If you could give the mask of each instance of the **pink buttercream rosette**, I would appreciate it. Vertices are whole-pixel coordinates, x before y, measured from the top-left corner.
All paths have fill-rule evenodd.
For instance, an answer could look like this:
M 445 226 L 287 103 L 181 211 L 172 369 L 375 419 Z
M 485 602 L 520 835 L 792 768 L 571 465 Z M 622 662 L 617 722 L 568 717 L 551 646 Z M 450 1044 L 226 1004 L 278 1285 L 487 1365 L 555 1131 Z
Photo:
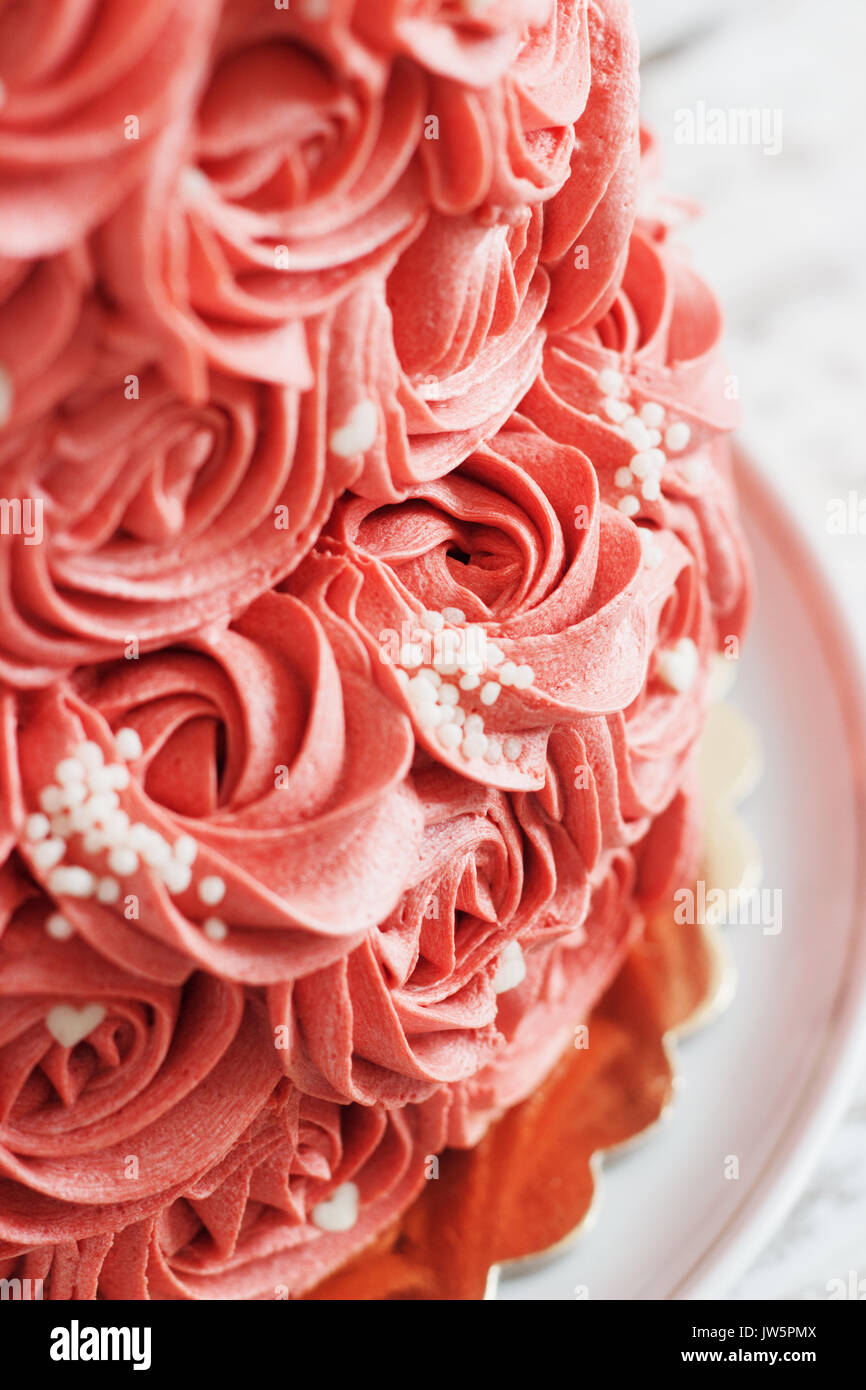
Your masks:
M 0 1275 L 41 1280 L 46 1298 L 297 1298 L 367 1244 L 417 1196 L 444 1146 L 467 1146 L 540 1082 L 616 971 L 646 909 L 694 870 L 700 837 L 693 768 L 713 658 L 740 640 L 749 589 L 724 440 L 734 420 L 724 385 L 718 305 L 672 243 L 645 136 L 640 218 L 636 41 L 622 0 L 518 0 L 487 6 L 423 0 L 299 0 L 286 10 L 241 0 L 184 5 L 63 1 L 0 9 L 0 488 L 7 502 L 0 564 Z

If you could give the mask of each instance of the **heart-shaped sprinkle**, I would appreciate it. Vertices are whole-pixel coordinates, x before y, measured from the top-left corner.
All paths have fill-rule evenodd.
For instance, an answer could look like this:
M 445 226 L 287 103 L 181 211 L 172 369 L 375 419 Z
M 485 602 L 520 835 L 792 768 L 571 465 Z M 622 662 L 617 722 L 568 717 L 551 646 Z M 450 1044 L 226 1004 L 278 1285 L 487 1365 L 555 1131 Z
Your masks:
M 353 1182 L 346 1182 L 336 1189 L 329 1198 L 317 1204 L 312 1210 L 312 1223 L 323 1230 L 330 1232 L 340 1232 L 350 1230 L 355 1224 L 358 1216 L 359 1198 L 359 1190 Z
M 48 1013 L 45 1020 L 46 1026 L 57 1042 L 62 1046 L 71 1048 L 86 1037 L 102 1022 L 106 1015 L 105 1006 L 95 1003 L 90 1003 L 80 1008 L 67 1004 L 56 1005 Z
M 673 690 L 683 694 L 691 688 L 699 669 L 699 653 L 692 638 L 683 637 L 676 643 L 659 654 L 657 665 L 657 676 Z
M 378 416 L 374 403 L 368 399 L 363 399 L 354 406 L 343 426 L 333 431 L 329 441 L 331 451 L 341 457 L 350 458 L 369 449 L 375 441 L 378 430 Z

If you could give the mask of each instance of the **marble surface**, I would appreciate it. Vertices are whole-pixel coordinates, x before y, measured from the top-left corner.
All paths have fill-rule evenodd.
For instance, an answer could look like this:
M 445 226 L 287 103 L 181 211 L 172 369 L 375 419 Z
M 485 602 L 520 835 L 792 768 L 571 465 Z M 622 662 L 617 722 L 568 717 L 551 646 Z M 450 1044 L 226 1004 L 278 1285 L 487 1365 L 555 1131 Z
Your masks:
M 706 215 L 683 229 L 696 265 L 716 287 L 726 308 L 731 369 L 739 378 L 743 410 L 742 440 L 812 539 L 839 595 L 866 668 L 866 434 L 858 426 L 866 379 L 866 338 L 861 329 L 866 301 L 866 198 L 861 143 L 866 121 L 866 82 L 861 71 L 866 45 L 866 4 L 861 0 L 828 0 L 819 8 L 810 0 L 634 0 L 643 53 L 643 113 L 662 139 L 668 186 L 702 203 Z M 730 1293 L 731 1298 L 802 1299 L 866 1295 L 866 1058 L 858 1088 L 806 1189 L 762 1255 Z M 760 144 L 687 144 L 676 138 L 683 110 L 697 111 L 700 102 L 708 109 L 754 108 L 781 115 L 781 150 L 767 155 Z M 863 522 L 839 535 L 834 505 L 862 506 Z

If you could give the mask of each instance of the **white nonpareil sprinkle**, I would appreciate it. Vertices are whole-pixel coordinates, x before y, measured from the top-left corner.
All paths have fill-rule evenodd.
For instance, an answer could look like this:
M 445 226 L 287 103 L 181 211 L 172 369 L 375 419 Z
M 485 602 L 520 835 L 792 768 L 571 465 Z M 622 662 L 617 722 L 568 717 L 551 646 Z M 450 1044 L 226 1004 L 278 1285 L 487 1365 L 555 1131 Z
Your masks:
M 496 765 L 501 761 L 502 755 L 502 748 L 500 743 L 493 739 L 488 739 L 484 757 L 485 761 L 491 765 Z
M 64 810 L 66 805 L 63 788 L 55 785 L 48 785 L 42 789 L 39 795 L 39 801 L 43 811 L 50 816 Z
M 497 682 L 488 681 L 481 687 L 480 694 L 480 699 L 483 704 L 487 706 L 492 706 L 500 696 L 502 686 Z
M 513 686 L 517 671 L 517 664 L 510 660 L 503 663 L 497 673 L 501 685 L 507 687 Z
M 602 408 L 606 416 L 615 424 L 621 424 L 630 416 L 634 413 L 634 409 L 627 402 L 614 398 L 606 398 L 602 403 Z
M 661 488 L 660 483 L 657 477 L 648 477 L 643 482 L 641 486 L 641 492 L 644 499 L 650 501 L 660 500 L 661 494 Z
M 438 735 L 439 740 L 446 749 L 455 749 L 460 745 L 462 738 L 461 728 L 456 724 L 449 722 L 441 726 L 438 730 Z
M 139 856 L 133 848 L 117 846 L 110 849 L 108 856 L 108 865 L 112 872 L 121 877 L 129 876 L 136 873 L 139 867 Z
M 459 692 L 456 686 L 449 684 L 443 684 L 438 691 L 438 700 L 442 705 L 455 706 L 459 703 Z
M 434 610 L 426 610 L 422 612 L 420 621 L 425 628 L 433 633 L 441 631 L 444 625 L 444 618 L 442 614 Z
M 81 898 L 87 898 L 93 896 L 96 885 L 95 877 L 90 871 L 83 867 L 75 865 L 56 867 L 50 874 L 48 885 L 50 892 L 57 896 L 67 896 Z
M 488 741 L 487 737 L 482 733 L 473 731 L 466 734 L 463 740 L 462 747 L 463 754 L 468 758 L 484 757 L 487 751 Z
M 664 437 L 666 447 L 672 452 L 680 452 L 687 447 L 691 439 L 691 429 L 685 422 L 677 422 L 670 425 L 666 431 Z
M 226 923 L 217 917 L 208 917 L 203 924 L 203 933 L 211 940 L 217 942 L 224 940 L 227 936 L 228 930 Z
M 35 868 L 43 873 L 51 869 L 63 859 L 66 849 L 66 845 L 63 839 L 52 837 L 36 845 L 32 852 L 32 858 Z
M 633 495 L 629 494 L 620 499 L 617 505 L 619 510 L 627 516 L 632 516 L 638 513 L 640 509 L 640 504 L 637 498 Z
M 517 667 L 513 682 L 514 686 L 518 689 L 527 689 L 532 686 L 535 678 L 535 674 L 533 668 L 527 664 L 522 664 Z
M 447 607 L 442 610 L 442 616 L 444 620 L 453 625 L 461 625 L 465 623 L 466 619 L 465 612 L 459 608 L 455 607 Z
M 400 651 L 398 659 L 400 665 L 408 670 L 414 669 L 420 666 L 423 660 L 423 648 L 418 644 L 407 643 L 403 645 Z
M 107 876 L 99 878 L 96 889 L 96 897 L 99 902 L 106 905 L 114 903 L 120 898 L 120 885 L 117 879 Z
M 654 474 L 662 471 L 666 462 L 666 458 L 663 452 L 655 447 L 635 454 L 630 463 L 630 469 L 635 478 L 644 479 Z
M 89 772 L 101 766 L 105 760 L 102 751 L 99 745 L 92 741 L 87 741 L 75 748 L 75 755 Z
M 329 1232 L 343 1232 L 349 1230 L 356 1224 L 359 1207 L 359 1189 L 353 1182 L 346 1182 L 336 1189 L 329 1198 L 316 1204 L 312 1209 L 311 1222 L 320 1229 Z
M 84 783 L 86 768 L 79 758 L 72 757 L 61 759 L 55 767 L 55 778 L 58 783 L 64 786 L 74 783 Z
M 208 875 L 201 879 L 198 885 L 198 896 L 201 901 L 212 906 L 217 904 L 225 897 L 226 887 L 225 881 L 220 876 Z
M 354 406 L 344 424 L 332 432 L 329 441 L 331 451 L 340 457 L 349 458 L 367 451 L 375 441 L 378 433 L 378 415 L 374 402 L 365 398 Z
M 615 396 L 622 388 L 624 384 L 624 377 L 622 373 L 611 367 L 605 367 L 598 372 L 596 380 L 599 390 L 606 396 Z
M 74 934 L 74 927 L 63 914 L 55 912 L 49 915 L 45 923 L 45 928 L 48 935 L 56 940 L 67 940 Z
M 690 689 L 697 675 L 699 667 L 699 656 L 697 646 L 690 637 L 682 637 L 676 643 L 660 652 L 657 659 L 656 674 L 671 689 L 679 693 L 685 693 Z
M 629 488 L 633 484 L 634 476 L 630 467 L 621 467 L 616 470 L 614 477 L 614 481 L 616 486 L 621 489 Z
M 193 865 L 196 861 L 196 856 L 199 851 L 199 842 L 190 835 L 180 835 L 174 843 L 174 855 L 180 865 Z
M 628 441 L 638 451 L 644 450 L 649 447 L 649 438 L 647 428 L 637 416 L 631 416 L 622 424 L 622 431 Z
M 657 403 L 653 402 L 646 402 L 641 408 L 639 413 L 642 420 L 647 427 L 651 429 L 657 429 L 664 423 L 665 415 L 664 407 Z
M 31 842 L 37 842 L 46 839 L 50 830 L 50 822 L 45 814 L 37 812 L 31 814 L 26 818 L 24 830 L 26 839 Z
M 156 866 L 156 871 L 171 894 L 179 894 L 184 892 L 189 888 L 192 881 L 192 872 L 189 866 L 171 859 L 163 864 Z M 201 899 L 205 902 L 210 901 L 206 898 Z M 219 901 L 219 897 L 213 901 Z
M 509 736 L 504 741 L 502 750 L 505 758 L 509 761 L 515 761 L 520 757 L 522 750 L 522 741 L 515 736 Z
M 461 689 L 468 692 L 477 688 L 481 682 L 481 678 L 475 671 L 462 676 L 458 683 Z
M 141 738 L 135 729 L 127 726 L 120 729 L 116 734 L 115 743 L 118 756 L 125 762 L 133 761 L 141 757 L 143 750 Z
M 507 944 L 501 953 L 496 971 L 493 980 L 493 990 L 497 995 L 513 989 L 520 985 L 526 977 L 526 964 L 522 950 L 518 942 L 512 941 Z

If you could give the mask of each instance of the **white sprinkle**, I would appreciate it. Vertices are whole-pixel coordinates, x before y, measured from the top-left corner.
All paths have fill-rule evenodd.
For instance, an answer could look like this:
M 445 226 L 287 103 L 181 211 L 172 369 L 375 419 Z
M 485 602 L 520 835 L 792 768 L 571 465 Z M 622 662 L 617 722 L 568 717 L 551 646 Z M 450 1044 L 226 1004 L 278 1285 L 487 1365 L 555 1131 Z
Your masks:
M 145 823 L 139 822 L 134 822 L 129 827 L 125 837 L 130 848 L 137 852 L 143 851 L 150 841 L 153 832 Z
M 73 1048 L 93 1031 L 105 1019 L 106 1011 L 104 1006 L 92 1002 L 80 1008 L 67 1004 L 58 1004 L 49 1011 L 45 1018 L 45 1023 L 48 1030 L 60 1045 L 69 1048 Z
M 87 741 L 75 748 L 75 754 L 85 767 L 89 771 L 102 766 L 104 759 L 101 747 L 93 741 Z
M 99 902 L 105 904 L 110 904 L 115 902 L 119 899 L 120 893 L 120 885 L 117 879 L 107 876 L 99 878 L 96 889 L 96 897 Z
M 656 447 L 660 445 L 662 441 L 662 434 L 660 430 L 653 428 L 647 430 L 647 439 L 650 447 Z
M 115 737 L 115 744 L 118 757 L 125 762 L 133 761 L 141 757 L 143 750 L 142 742 L 139 734 L 133 727 L 125 726 L 118 731 Z
M 329 442 L 331 451 L 340 457 L 349 458 L 367 451 L 375 442 L 378 432 L 378 414 L 374 402 L 368 399 L 363 399 L 354 406 L 342 427 L 335 429 L 331 434 Z
M 630 467 L 621 467 L 616 470 L 614 477 L 614 481 L 616 486 L 621 489 L 625 489 L 631 486 L 634 480 Z
M 657 661 L 656 672 L 660 679 L 673 690 L 683 694 L 691 688 L 699 669 L 699 652 L 692 638 L 682 637 L 672 646 L 660 652 Z
M 439 740 L 446 749 L 456 749 L 461 742 L 462 736 L 460 727 L 454 723 L 450 722 L 441 726 L 438 731 L 438 735 Z
M 404 691 L 408 691 L 409 678 L 407 674 L 404 670 L 395 667 L 394 672 L 398 682 Z
M 63 859 L 66 851 L 66 845 L 63 839 L 57 838 L 49 838 L 36 845 L 32 852 L 32 858 L 35 868 L 43 872 L 50 870 Z
M 352 1228 L 357 1220 L 359 1205 L 359 1189 L 353 1182 L 346 1182 L 336 1189 L 330 1197 L 314 1206 L 311 1215 L 312 1223 L 320 1229 L 330 1232 L 343 1232 Z
M 461 726 L 465 724 L 466 716 L 465 711 L 459 706 L 449 708 L 450 722 Z
M 632 416 L 624 422 L 622 429 L 627 440 L 639 451 L 645 449 L 649 446 L 648 431 L 642 421 L 636 416 Z
M 527 689 L 532 686 L 535 678 L 535 674 L 533 668 L 527 664 L 522 664 L 517 667 L 513 683 L 516 688 L 521 689 Z
M 494 669 L 501 665 L 505 658 L 505 654 L 497 644 L 493 642 L 489 642 L 486 647 L 487 665 L 488 669 Z
M 444 625 L 444 619 L 442 614 L 434 610 L 424 610 L 421 615 L 420 621 L 425 628 L 434 633 L 440 631 Z
M 653 402 L 647 402 L 640 408 L 640 417 L 646 426 L 652 429 L 656 429 L 664 423 L 665 415 L 664 407 L 657 403 Z
M 516 761 L 519 757 L 522 751 L 522 741 L 518 738 L 514 736 L 510 736 L 505 739 L 503 746 L 503 753 L 505 758 L 509 761 Z
M 676 422 L 668 427 L 664 436 L 666 448 L 672 452 L 680 452 L 687 447 L 691 439 L 691 429 L 685 422 Z
M 197 201 L 206 196 L 210 188 L 209 180 L 200 169 L 194 166 L 186 166 L 180 170 L 178 182 L 181 195 L 184 200 L 191 203 Z
M 487 750 L 488 740 L 486 736 L 482 733 L 473 731 L 467 734 L 464 738 L 461 750 L 466 758 L 484 757 Z
M 618 503 L 618 509 L 627 516 L 632 516 L 639 512 L 640 508 L 640 504 L 636 496 L 628 495 L 620 499 Z
M 224 921 L 216 917 L 208 917 L 203 924 L 203 932 L 211 941 L 221 941 L 226 938 L 228 931 L 227 926 Z
M 596 378 L 598 387 L 605 396 L 614 396 L 622 389 L 624 382 L 624 377 L 622 373 L 610 367 L 606 367 L 599 371 Z
M 87 789 L 83 783 L 79 782 L 74 782 L 65 786 L 61 789 L 63 807 L 71 810 L 84 804 L 87 798 Z
M 521 984 L 526 976 L 526 963 L 521 947 L 517 941 L 512 941 L 506 945 L 501 953 L 493 981 L 493 989 L 496 994 L 501 994 L 515 988 Z
M 190 866 L 180 863 L 170 858 L 167 862 L 156 866 L 157 872 L 170 893 L 177 894 L 185 892 L 190 886 L 192 879 L 192 871 Z
M 466 615 L 462 609 L 455 607 L 445 607 L 442 611 L 442 615 L 445 620 L 454 625 L 460 625 L 466 623 Z
M 223 898 L 226 891 L 226 884 L 220 876 L 211 875 L 203 877 L 198 885 L 198 895 L 200 900 L 209 905 L 217 905 Z
M 438 672 L 428 667 L 424 667 L 419 671 L 417 679 L 423 680 L 434 687 L 439 687 L 442 683 L 442 677 Z
M 414 711 L 416 721 L 422 729 L 431 730 L 438 727 L 443 721 L 444 710 L 440 707 L 426 703 L 417 705 Z
M 100 852 L 108 846 L 109 841 L 101 831 L 90 829 L 83 835 L 83 848 L 86 854 L 95 854 Z
M 126 789 L 129 785 L 131 779 L 129 769 L 124 763 L 114 763 L 108 765 L 105 769 L 107 784 L 109 789 L 121 791 Z
M 462 676 L 459 681 L 460 688 L 464 691 L 469 691 L 477 688 L 480 684 L 480 677 L 475 671 Z
M 488 739 L 487 747 L 484 755 L 485 761 L 489 764 L 494 765 L 500 762 L 502 755 L 501 745 L 496 741 L 492 739 Z
M 459 702 L 459 692 L 456 686 L 449 684 L 443 684 L 438 691 L 438 700 L 440 704 L 452 706 L 456 706 Z
M 498 682 L 492 681 L 488 681 L 481 687 L 480 694 L 480 698 L 482 703 L 487 706 L 493 705 L 499 697 L 502 687 Z
M 628 417 L 634 413 L 633 408 L 627 402 L 614 398 L 606 398 L 602 403 L 602 408 L 604 412 L 611 421 L 616 424 L 622 424 Z
M 661 488 L 660 483 L 657 477 L 648 477 L 641 485 L 641 492 L 644 499 L 648 501 L 652 501 L 659 500 L 661 496 Z
M 115 846 L 122 847 L 127 843 L 129 834 L 130 825 L 128 813 L 116 808 L 107 812 L 103 818 L 103 826 L 100 832 L 105 846 L 110 847 Z M 136 845 L 131 846 L 134 850 Z
M 73 783 L 83 783 L 85 776 L 85 767 L 79 758 L 69 757 L 59 761 L 55 768 L 55 780 L 63 786 Z
M 517 671 L 517 665 L 512 661 L 506 661 L 502 665 L 498 672 L 499 681 L 502 686 L 513 686 Z
M 150 831 L 149 836 L 141 851 L 141 857 L 147 865 L 153 868 L 158 868 L 171 861 L 171 848 L 167 841 L 157 832 Z
M 93 895 L 96 885 L 95 876 L 88 870 L 78 865 L 71 865 L 55 868 L 49 877 L 48 888 L 56 896 L 71 896 L 81 898 L 87 898 Z
M 5 425 L 11 416 L 14 391 L 11 375 L 0 365 L 0 426 Z
M 47 785 L 39 794 L 39 801 L 43 811 L 50 815 L 58 813 L 65 808 L 65 802 L 63 790 L 55 785 Z
M 110 765 L 104 765 L 99 767 L 88 770 L 87 777 L 88 785 L 94 793 L 102 794 L 113 790 L 113 779 Z
M 139 867 L 139 857 L 135 850 L 129 847 L 117 846 L 110 850 L 108 857 L 108 864 L 113 873 L 123 877 L 131 875 L 137 872 Z
M 679 465 L 684 476 L 689 485 L 695 488 L 699 488 L 705 483 L 707 469 L 705 460 L 698 454 L 686 459 Z
M 119 809 L 119 799 L 116 792 L 111 789 L 92 795 L 81 809 L 89 818 L 91 824 L 106 821 L 115 812 Z
M 653 474 L 662 471 L 667 460 L 664 454 L 660 449 L 651 449 L 634 454 L 630 464 L 631 471 L 636 478 L 641 480 Z
M 62 913 L 53 913 L 46 918 L 45 927 L 48 935 L 56 940 L 67 940 L 74 934 L 74 928 L 67 918 Z
M 26 819 L 24 830 L 26 839 L 31 842 L 37 842 L 43 840 L 49 835 L 50 823 L 47 816 L 38 812 L 30 814 Z
M 648 528 L 639 527 L 638 531 L 641 538 L 643 564 L 648 569 L 653 570 L 662 562 L 663 554 L 652 533 Z

